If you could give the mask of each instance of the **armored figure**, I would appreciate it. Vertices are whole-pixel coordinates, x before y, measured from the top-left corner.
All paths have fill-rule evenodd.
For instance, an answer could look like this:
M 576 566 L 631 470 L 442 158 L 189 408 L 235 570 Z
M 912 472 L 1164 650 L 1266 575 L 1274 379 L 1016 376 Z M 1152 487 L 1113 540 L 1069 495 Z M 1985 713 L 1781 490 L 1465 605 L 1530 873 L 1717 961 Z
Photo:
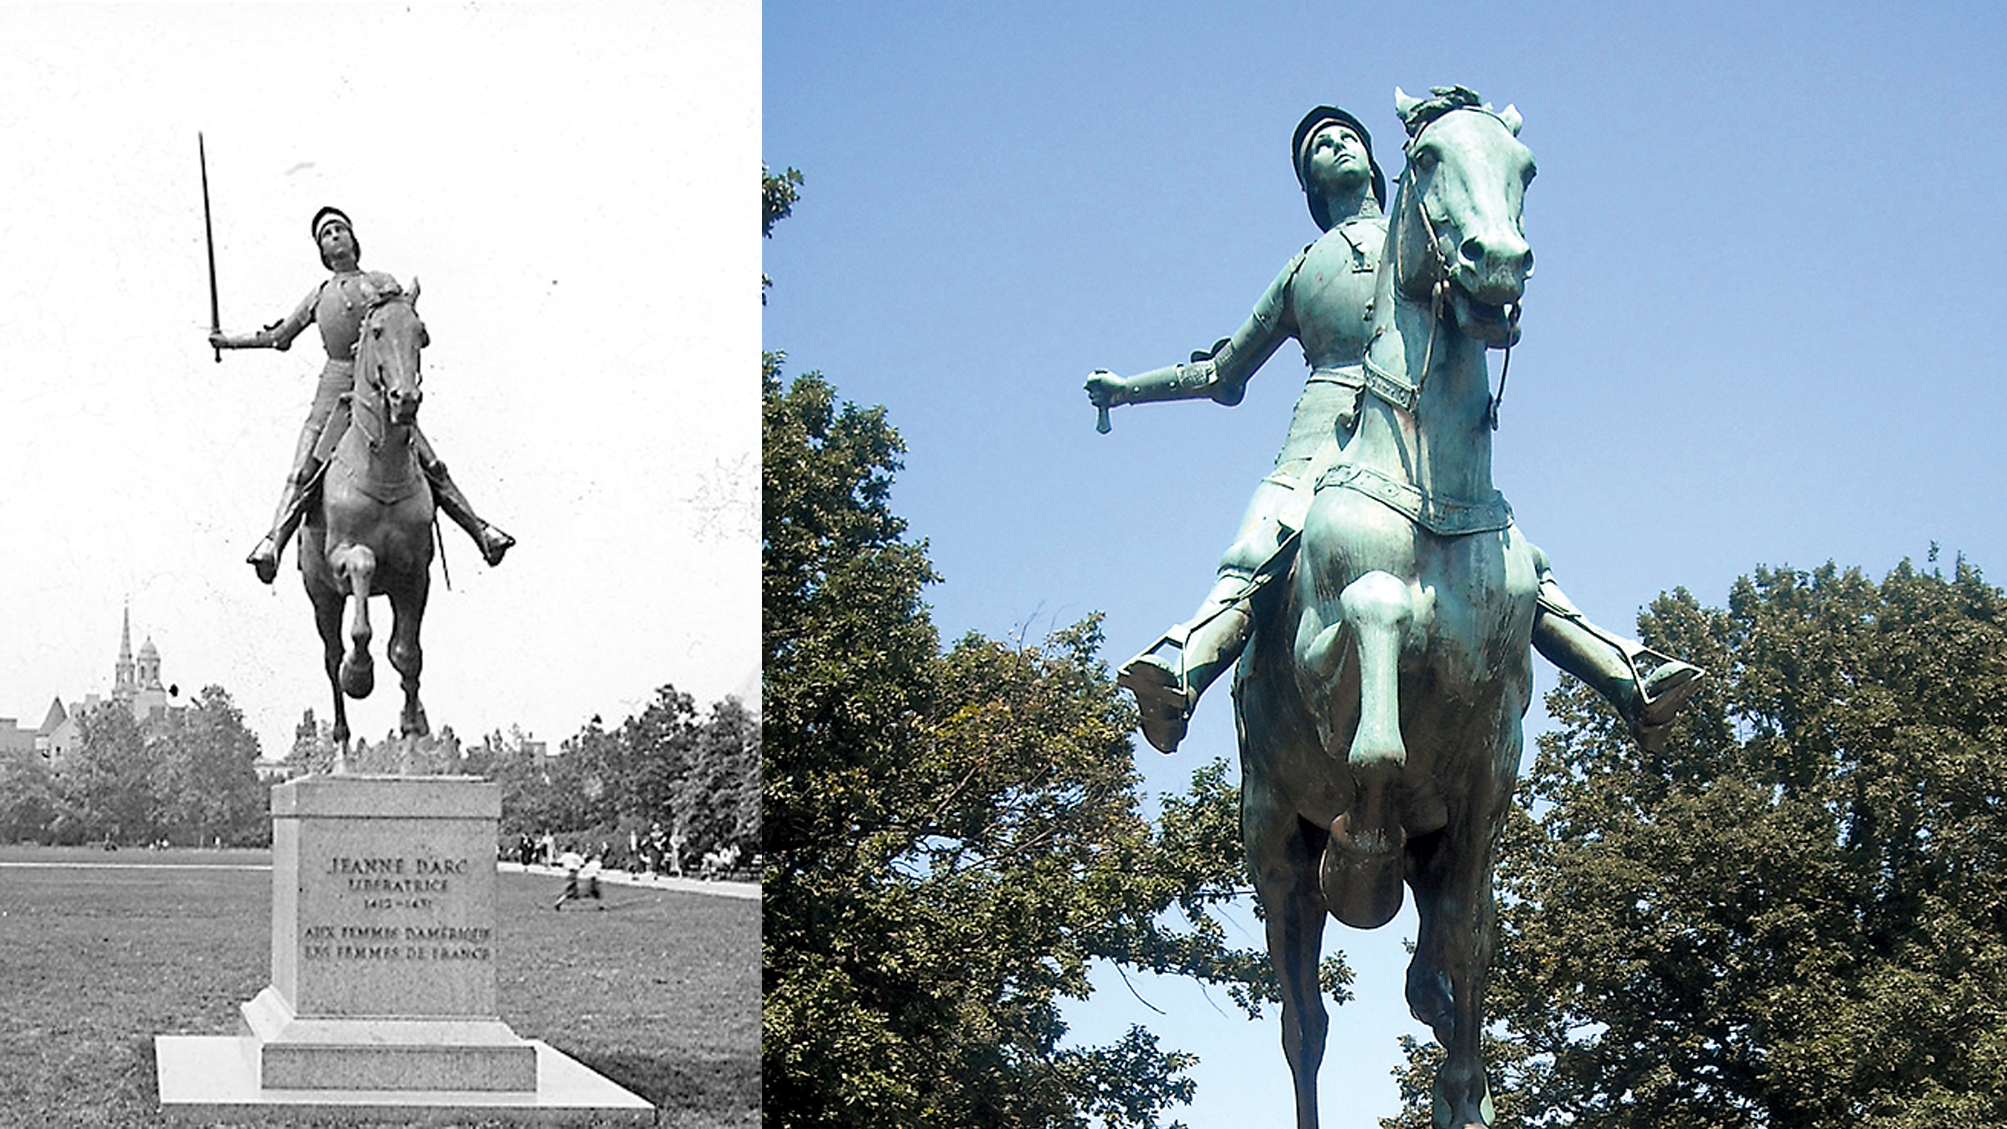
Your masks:
M 313 483 L 348 423 L 347 403 L 354 386 L 355 351 L 363 318 L 377 301 L 401 291 L 396 278 L 381 272 L 363 272 L 359 267 L 359 246 L 348 217 L 337 208 L 323 207 L 313 217 L 312 232 L 323 264 L 332 274 L 305 297 L 288 316 L 254 333 L 234 336 L 212 331 L 208 342 L 217 349 L 270 348 L 284 351 L 310 323 L 318 326 L 327 357 L 296 450 L 294 464 L 284 487 L 272 528 L 247 558 L 262 583 L 274 581 L 280 556 L 303 517 Z M 421 431 L 414 441 L 420 465 L 430 483 L 438 506 L 473 539 L 490 567 L 499 564 L 515 539 L 478 517 Z
M 1357 418 L 1377 277 L 1387 232 L 1385 176 L 1372 155 L 1370 134 L 1356 118 L 1341 109 L 1320 105 L 1301 119 L 1292 136 L 1292 161 L 1313 218 L 1324 234 L 1289 261 L 1236 332 L 1182 364 L 1125 378 L 1097 370 L 1085 385 L 1095 407 L 1206 397 L 1229 407 L 1240 402 L 1251 375 L 1291 336 L 1300 343 L 1310 372 L 1273 471 L 1258 485 L 1233 543 L 1220 562 L 1217 582 L 1191 620 L 1172 628 L 1120 670 L 1118 683 L 1136 695 L 1144 738 L 1163 753 L 1177 749 L 1200 694 L 1238 659 L 1252 629 L 1255 596 L 1272 577 L 1286 574 L 1319 473 L 1310 468 L 1344 458 L 1340 446 Z M 1704 672 L 1590 623 L 1556 586 L 1544 555 L 1535 550 L 1541 583 L 1533 644 L 1546 659 L 1589 684 L 1615 705 L 1641 744 L 1659 747 L 1679 707 L 1697 690 Z

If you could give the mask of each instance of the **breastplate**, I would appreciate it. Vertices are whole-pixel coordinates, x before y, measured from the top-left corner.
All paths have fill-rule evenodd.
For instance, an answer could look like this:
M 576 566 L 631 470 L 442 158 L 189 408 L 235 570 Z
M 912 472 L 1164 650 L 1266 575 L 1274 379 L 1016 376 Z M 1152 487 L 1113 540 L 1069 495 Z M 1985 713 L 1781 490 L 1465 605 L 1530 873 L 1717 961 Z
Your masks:
M 1291 300 L 1300 342 L 1311 368 L 1337 368 L 1361 363 L 1369 336 L 1371 310 L 1385 231 L 1384 223 L 1369 220 L 1334 228 L 1312 245 L 1293 282 Z
M 322 286 L 315 309 L 315 320 L 328 356 L 335 360 L 353 360 L 359 336 L 360 324 L 368 309 L 368 304 L 361 290 L 361 274 L 335 276 Z

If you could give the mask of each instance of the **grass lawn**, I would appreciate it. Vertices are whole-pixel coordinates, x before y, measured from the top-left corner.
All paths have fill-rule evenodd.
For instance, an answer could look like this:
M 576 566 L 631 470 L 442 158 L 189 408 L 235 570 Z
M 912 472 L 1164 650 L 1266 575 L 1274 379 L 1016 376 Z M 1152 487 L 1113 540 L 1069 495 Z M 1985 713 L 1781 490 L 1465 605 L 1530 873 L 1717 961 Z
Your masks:
M 0 847 L 0 862 L 119 864 L 86 868 L 0 866 L 0 1127 L 159 1126 L 153 1038 L 157 1034 L 234 1034 L 240 1005 L 270 981 L 270 876 L 266 851 L 45 849 Z M 543 876 L 502 873 L 499 885 L 497 974 L 501 1016 L 519 1035 L 548 1042 L 658 1106 L 660 1125 L 692 1129 L 757 1126 L 760 1120 L 758 901 L 608 885 L 604 913 L 570 904 L 561 914 L 549 908 L 561 883 Z M 345 1121 L 301 1119 L 286 1124 L 337 1125 Z M 468 1129 L 504 1123 L 471 1118 Z

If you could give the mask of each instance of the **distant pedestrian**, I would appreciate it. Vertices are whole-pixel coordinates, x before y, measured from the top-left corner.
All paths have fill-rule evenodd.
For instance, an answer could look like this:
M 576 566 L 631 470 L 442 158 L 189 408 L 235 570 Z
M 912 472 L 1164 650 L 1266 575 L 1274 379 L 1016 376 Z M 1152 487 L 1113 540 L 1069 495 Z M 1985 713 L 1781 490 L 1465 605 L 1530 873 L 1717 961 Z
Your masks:
M 574 850 L 567 850 L 557 860 L 557 864 L 566 871 L 567 878 L 565 887 L 553 906 L 553 910 L 561 910 L 563 904 L 569 900 L 574 900 L 580 897 L 579 882 L 586 860 Z M 594 874 L 594 883 L 596 887 L 597 870 Z
M 586 884 L 585 895 L 595 901 L 597 909 L 603 911 L 605 907 L 600 888 L 600 876 L 602 869 L 602 859 L 598 854 L 586 861 L 580 872 L 580 876 Z

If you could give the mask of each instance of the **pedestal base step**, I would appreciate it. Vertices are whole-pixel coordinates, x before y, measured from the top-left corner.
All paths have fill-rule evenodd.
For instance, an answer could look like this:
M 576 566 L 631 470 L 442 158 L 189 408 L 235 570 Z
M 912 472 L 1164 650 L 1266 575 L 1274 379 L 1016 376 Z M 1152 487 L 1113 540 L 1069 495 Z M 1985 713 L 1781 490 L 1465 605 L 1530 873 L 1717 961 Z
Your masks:
M 263 1090 L 417 1090 L 534 1091 L 538 1082 L 535 1050 L 498 1019 L 297 1017 L 278 990 L 269 986 L 241 1008 L 240 1034 L 252 1040 L 253 1063 Z
M 533 1091 L 405 1090 L 278 1090 L 261 1088 L 256 1071 L 256 1040 L 248 1036 L 155 1036 L 157 1076 L 163 1114 L 175 1121 L 264 1123 L 285 1116 L 449 1123 L 466 1121 L 470 1114 L 479 1118 L 537 1124 L 625 1122 L 641 1126 L 655 1123 L 655 1110 L 649 1103 L 569 1056 L 538 1040 L 525 1040 L 535 1057 L 536 1083 Z

